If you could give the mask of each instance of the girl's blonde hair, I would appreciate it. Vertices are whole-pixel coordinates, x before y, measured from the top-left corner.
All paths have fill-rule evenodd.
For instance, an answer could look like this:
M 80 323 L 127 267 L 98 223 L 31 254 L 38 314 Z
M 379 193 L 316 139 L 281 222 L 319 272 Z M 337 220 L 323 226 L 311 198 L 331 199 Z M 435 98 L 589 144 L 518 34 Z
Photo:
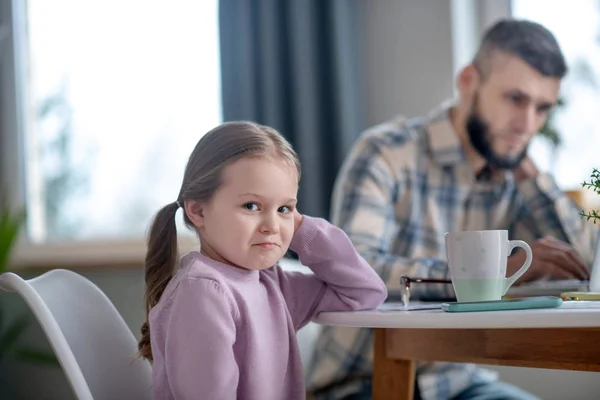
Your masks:
M 185 200 L 208 201 L 222 184 L 222 172 L 225 167 L 243 157 L 250 156 L 259 157 L 263 156 L 276 157 L 296 168 L 300 180 L 300 164 L 297 154 L 287 140 L 273 128 L 246 121 L 224 123 L 208 132 L 200 139 L 189 158 L 185 171 L 180 191 L 176 201 L 159 210 L 152 223 L 148 239 L 148 247 L 145 260 L 145 281 L 146 285 L 145 300 L 146 320 L 141 328 L 141 338 L 138 345 L 139 354 L 153 362 L 148 318 L 149 310 L 157 304 L 168 283 L 171 279 L 179 258 L 178 254 L 176 225 L 174 217 L 178 208 Z M 193 230 L 194 226 L 184 211 L 184 220 L 187 227 Z

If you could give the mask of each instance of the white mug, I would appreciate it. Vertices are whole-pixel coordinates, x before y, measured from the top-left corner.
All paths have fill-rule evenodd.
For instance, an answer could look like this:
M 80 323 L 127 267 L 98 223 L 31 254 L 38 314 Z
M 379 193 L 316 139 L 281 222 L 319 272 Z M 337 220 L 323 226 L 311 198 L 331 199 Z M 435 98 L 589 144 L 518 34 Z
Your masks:
M 532 252 L 530 247 L 526 242 L 519 240 L 508 240 L 508 232 L 504 230 L 483 230 L 481 231 L 467 231 L 446 233 L 445 240 L 449 268 L 454 289 L 459 302 L 500 300 L 515 281 L 527 271 L 531 264 L 532 258 Z M 514 247 L 522 247 L 526 252 L 526 261 L 518 271 L 510 277 L 506 278 L 507 259 Z

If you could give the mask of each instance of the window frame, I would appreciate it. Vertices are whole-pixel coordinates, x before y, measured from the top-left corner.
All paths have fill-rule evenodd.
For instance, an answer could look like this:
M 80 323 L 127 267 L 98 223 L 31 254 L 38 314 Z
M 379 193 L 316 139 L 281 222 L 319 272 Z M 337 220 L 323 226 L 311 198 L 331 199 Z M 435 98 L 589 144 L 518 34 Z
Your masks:
M 56 268 L 78 269 L 83 268 L 135 268 L 143 266 L 147 246 L 145 240 L 141 239 L 99 240 L 81 242 L 68 241 L 34 244 L 27 242 L 22 242 L 17 245 L 11 260 L 12 270 L 44 270 Z M 198 239 L 190 236 L 182 236 L 178 237 L 179 253 L 182 255 L 194 250 L 199 250 L 199 244 Z

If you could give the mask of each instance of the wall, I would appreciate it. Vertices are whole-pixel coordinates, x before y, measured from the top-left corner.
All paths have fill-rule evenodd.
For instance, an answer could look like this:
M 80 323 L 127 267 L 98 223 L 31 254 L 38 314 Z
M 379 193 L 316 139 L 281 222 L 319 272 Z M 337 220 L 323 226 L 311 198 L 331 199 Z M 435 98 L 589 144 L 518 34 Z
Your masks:
M 450 15 L 450 1 L 422 0 L 418 1 L 404 0 L 379 0 L 365 2 L 364 7 L 365 47 L 364 51 L 365 91 L 367 98 L 367 111 L 366 120 L 369 125 L 380 123 L 396 115 L 415 116 L 426 112 L 439 103 L 453 94 L 452 29 Z

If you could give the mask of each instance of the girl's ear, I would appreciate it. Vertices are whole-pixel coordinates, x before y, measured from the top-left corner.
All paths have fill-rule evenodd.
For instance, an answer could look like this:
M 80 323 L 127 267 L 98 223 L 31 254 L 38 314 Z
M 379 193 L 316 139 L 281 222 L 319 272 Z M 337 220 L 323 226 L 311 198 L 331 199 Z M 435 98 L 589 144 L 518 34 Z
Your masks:
M 184 210 L 187 216 L 192 222 L 196 228 L 200 228 L 204 227 L 204 210 L 205 204 L 198 201 L 193 200 L 184 201 Z

